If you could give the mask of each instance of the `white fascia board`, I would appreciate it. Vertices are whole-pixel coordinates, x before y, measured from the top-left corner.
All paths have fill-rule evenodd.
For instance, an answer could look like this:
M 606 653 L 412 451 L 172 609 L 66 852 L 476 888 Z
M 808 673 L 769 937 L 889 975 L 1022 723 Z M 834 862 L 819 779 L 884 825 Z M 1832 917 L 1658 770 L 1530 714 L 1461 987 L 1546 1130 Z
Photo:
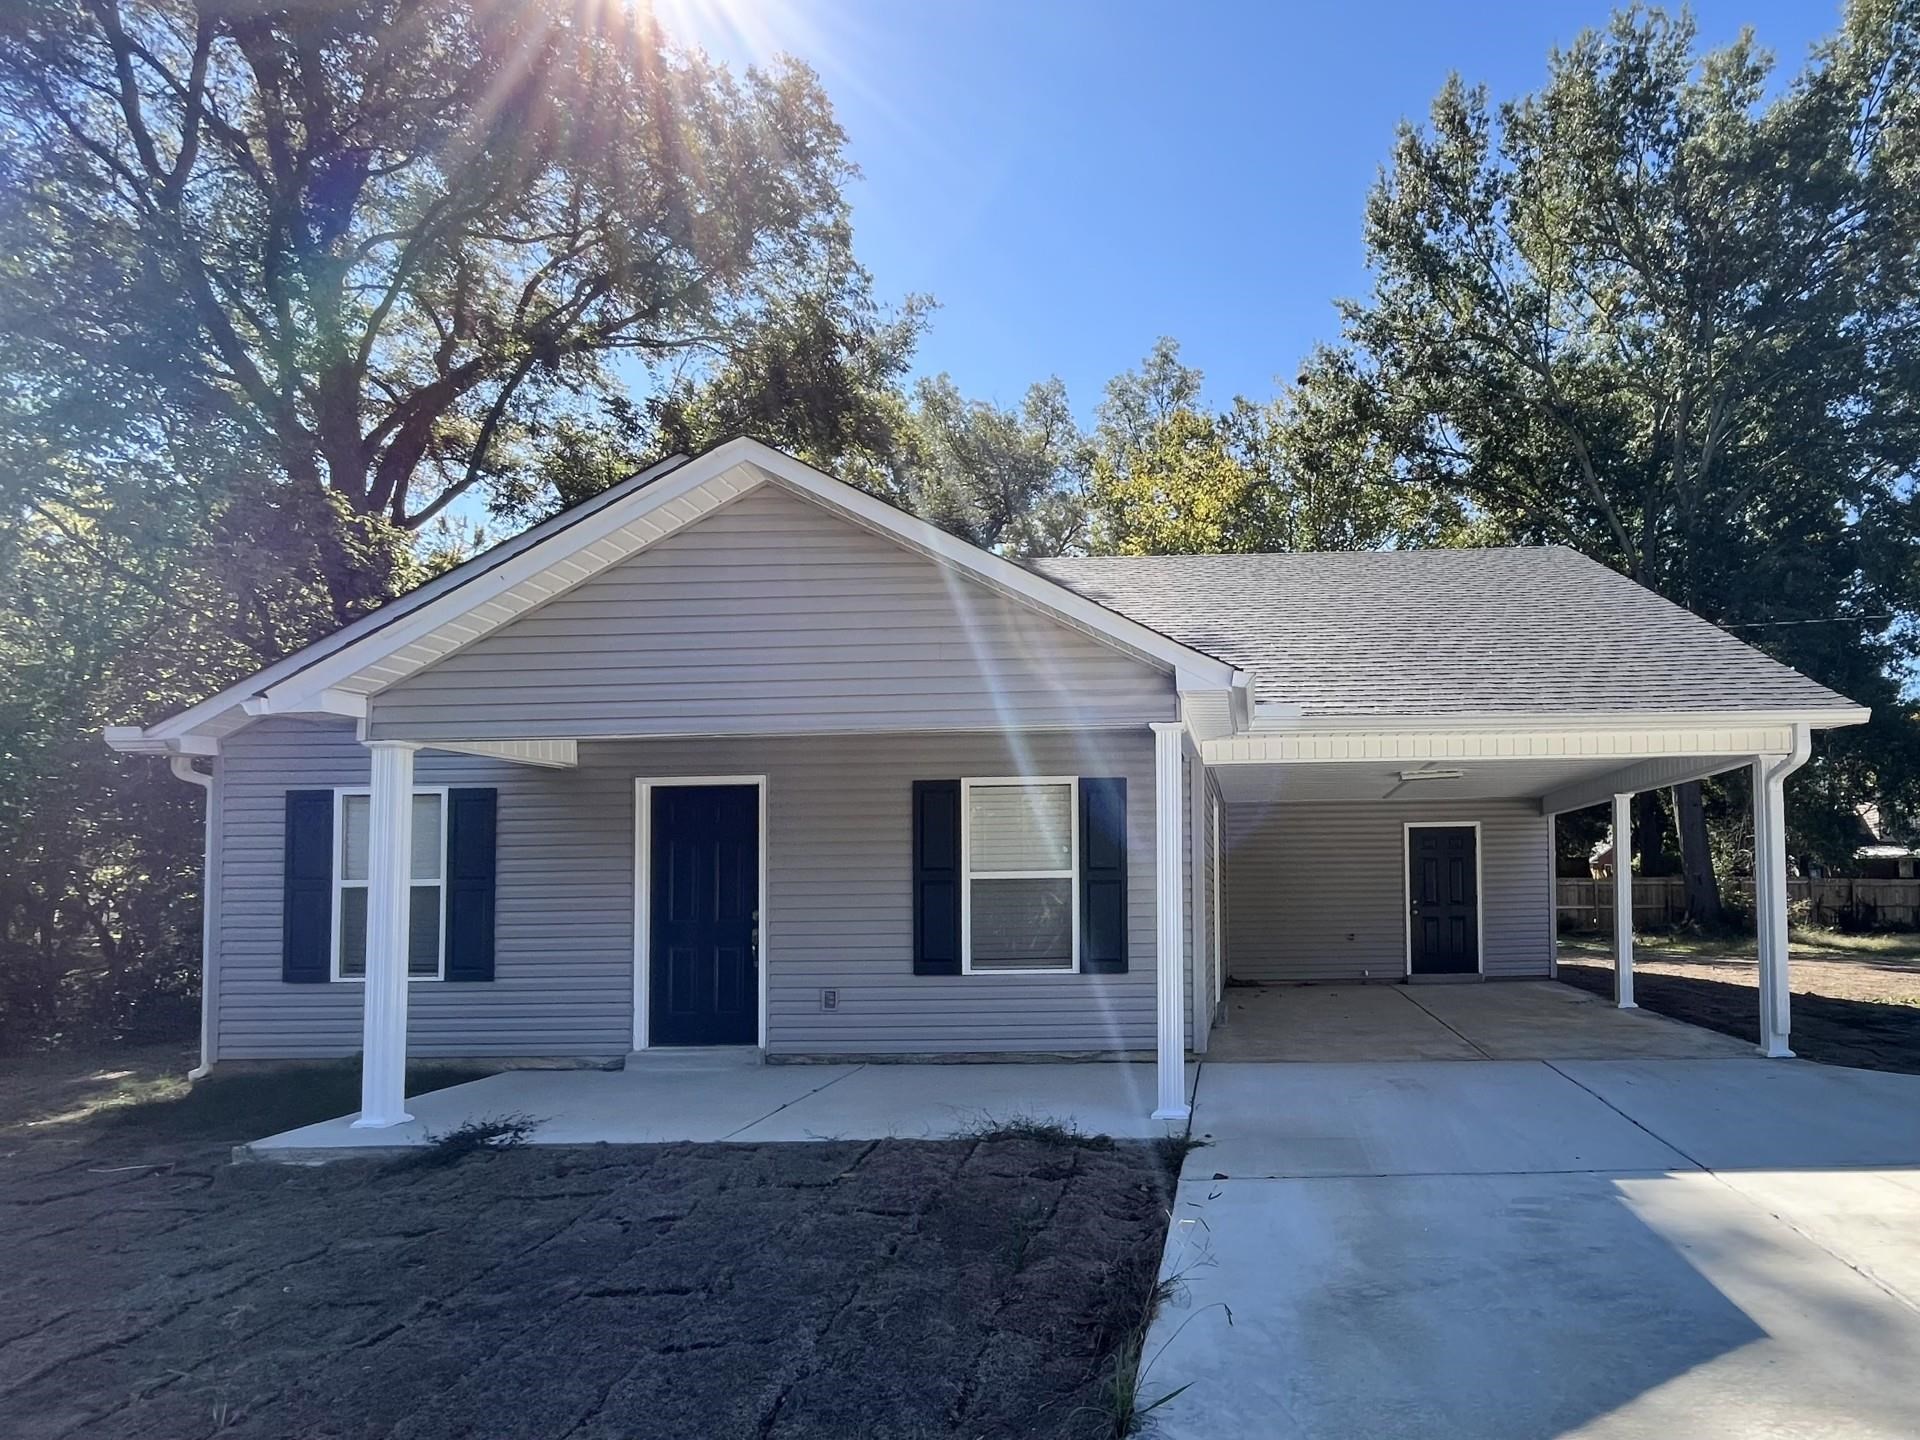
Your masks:
M 1443 763 L 1554 759 L 1591 761 L 1618 758 L 1624 764 L 1653 759 L 1739 757 L 1790 751 L 1796 726 L 1749 722 L 1729 725 L 1690 724 L 1677 727 L 1637 726 L 1590 727 L 1571 725 L 1468 728 L 1370 728 L 1355 726 L 1287 732 L 1259 732 L 1203 741 L 1202 748 L 1207 764 L 1309 764 L 1429 762 Z
M 1458 715 L 1306 715 L 1299 705 L 1262 702 L 1256 706 L 1249 734 L 1281 735 L 1302 733 L 1563 730 L 1568 731 L 1741 728 L 1804 725 L 1810 728 L 1839 728 L 1866 723 L 1872 712 L 1866 707 L 1801 710 L 1675 711 L 1462 713 Z
M 927 522 L 770 448 L 756 444 L 752 464 L 775 479 L 857 522 L 969 575 L 1000 592 L 1150 658 L 1175 672 L 1180 690 L 1226 688 L 1249 677 L 1232 664 L 1188 646 L 1085 597 L 1070 588 L 951 535 Z

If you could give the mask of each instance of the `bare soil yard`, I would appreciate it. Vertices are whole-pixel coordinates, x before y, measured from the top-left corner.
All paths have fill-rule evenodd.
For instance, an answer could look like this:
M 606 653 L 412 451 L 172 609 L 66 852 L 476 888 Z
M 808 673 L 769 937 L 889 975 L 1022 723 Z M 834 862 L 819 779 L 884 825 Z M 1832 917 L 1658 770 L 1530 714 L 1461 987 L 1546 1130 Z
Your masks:
M 1920 1074 L 1920 936 L 1904 934 L 1847 935 L 1824 932 L 1796 932 L 1791 941 L 1789 976 L 1793 994 L 1792 1047 L 1802 1058 L 1833 1064 Z M 1635 999 L 1645 1008 L 1758 1043 L 1757 959 L 1752 940 L 1708 940 L 1657 936 L 1635 941 Z M 1559 979 L 1603 995 L 1613 993 L 1612 964 L 1608 942 L 1562 937 Z
M 273 1124 L 235 1125 L 243 1091 L 183 1103 L 152 1055 L 79 1070 L 45 1061 L 0 1067 L 0 1125 L 0 1150 L 7 1301 L 0 1311 L 0 1430 L 8 1437 L 345 1437 L 638 1440 L 648 1437 L 1093 1437 L 1113 1434 L 1112 1369 L 1150 1302 L 1168 1201 L 1166 1157 L 1148 1145 L 1012 1133 L 965 1141 L 517 1149 L 471 1154 L 453 1163 L 350 1161 L 313 1169 L 226 1165 L 227 1146 Z M 263 1106 L 287 1088 L 274 1076 Z

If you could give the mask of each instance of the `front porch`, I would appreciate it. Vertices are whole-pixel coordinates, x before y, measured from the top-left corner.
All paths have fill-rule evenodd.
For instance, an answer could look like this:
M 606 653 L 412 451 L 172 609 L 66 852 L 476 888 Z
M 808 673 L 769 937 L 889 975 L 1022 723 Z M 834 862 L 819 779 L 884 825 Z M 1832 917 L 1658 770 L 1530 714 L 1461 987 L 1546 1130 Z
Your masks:
M 623 1070 L 513 1070 L 407 1099 L 408 1120 L 380 1129 L 357 1126 L 350 1114 L 236 1147 L 235 1160 L 310 1163 L 418 1148 L 464 1126 L 522 1116 L 533 1124 L 529 1142 L 544 1145 L 639 1144 L 957 1138 L 1023 1122 L 1054 1124 L 1071 1131 L 1120 1139 L 1154 1139 L 1186 1131 L 1186 1121 L 1150 1120 L 1158 1084 L 1154 1065 L 1141 1063 L 883 1064 L 757 1064 L 757 1056 L 709 1052 L 636 1060 Z M 1199 1066 L 1186 1066 L 1184 1096 L 1190 1103 Z
M 624 1070 L 514 1070 L 408 1099 L 409 1120 L 380 1130 L 356 1126 L 349 1115 L 261 1139 L 236 1150 L 236 1159 L 304 1163 L 417 1148 L 460 1127 L 520 1116 L 533 1122 L 530 1143 L 556 1145 L 955 1138 L 1025 1121 L 1121 1139 L 1149 1139 L 1186 1132 L 1187 1120 L 1149 1118 L 1158 1098 L 1156 1065 L 1138 1062 L 760 1064 L 754 1051 L 655 1052 L 633 1057 Z M 1184 1065 L 1184 1100 L 1205 1100 L 1208 1074 L 1241 1076 L 1270 1064 L 1394 1065 L 1423 1061 L 1743 1060 L 1757 1058 L 1753 1046 L 1715 1032 L 1614 1004 L 1553 980 L 1443 986 L 1371 985 L 1233 986 L 1225 994 L 1226 1017 L 1204 1058 Z M 1284 1107 L 1284 1076 L 1277 1072 L 1253 1086 Z

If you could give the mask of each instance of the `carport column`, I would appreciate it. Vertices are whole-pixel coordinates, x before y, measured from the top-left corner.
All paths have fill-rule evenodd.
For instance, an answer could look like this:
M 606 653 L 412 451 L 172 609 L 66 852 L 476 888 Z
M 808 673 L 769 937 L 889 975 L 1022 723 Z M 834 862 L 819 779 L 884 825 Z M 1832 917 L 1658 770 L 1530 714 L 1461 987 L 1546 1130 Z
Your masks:
M 411 1120 L 404 1103 L 408 990 L 408 937 L 414 744 L 370 740 L 371 774 L 369 809 L 367 922 L 362 1069 L 362 1108 L 353 1128 L 383 1128 Z
M 1616 999 L 1619 1008 L 1637 1008 L 1633 991 L 1632 955 L 1633 949 L 1633 882 L 1631 864 L 1631 794 L 1615 794 L 1612 800 L 1614 905 L 1614 944 Z
M 1156 773 L 1155 838 L 1157 1005 L 1157 1104 L 1154 1119 L 1183 1120 L 1190 1116 L 1185 1091 L 1185 1044 L 1183 894 L 1183 803 L 1182 770 L 1184 723 L 1154 722 Z
M 1756 758 L 1752 777 L 1754 824 L 1756 934 L 1759 956 L 1760 1053 L 1770 1058 L 1790 1058 L 1790 997 L 1788 967 L 1788 883 L 1784 825 L 1784 784 L 1787 777 L 1805 763 L 1811 747 L 1806 727 L 1796 727 L 1795 748 L 1791 755 Z

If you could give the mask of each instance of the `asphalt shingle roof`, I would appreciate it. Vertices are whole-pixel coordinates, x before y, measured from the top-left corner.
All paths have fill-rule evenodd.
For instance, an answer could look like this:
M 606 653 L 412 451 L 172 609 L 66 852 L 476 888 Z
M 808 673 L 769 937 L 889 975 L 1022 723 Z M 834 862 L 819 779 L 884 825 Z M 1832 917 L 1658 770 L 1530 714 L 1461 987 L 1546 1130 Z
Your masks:
M 1037 571 L 1176 640 L 1255 672 L 1257 701 L 1301 705 L 1307 715 L 1437 715 L 1487 713 L 1730 711 L 1748 709 L 1839 710 L 1854 703 L 1606 567 L 1564 547 L 1377 552 L 1070 558 L 1034 561 Z

